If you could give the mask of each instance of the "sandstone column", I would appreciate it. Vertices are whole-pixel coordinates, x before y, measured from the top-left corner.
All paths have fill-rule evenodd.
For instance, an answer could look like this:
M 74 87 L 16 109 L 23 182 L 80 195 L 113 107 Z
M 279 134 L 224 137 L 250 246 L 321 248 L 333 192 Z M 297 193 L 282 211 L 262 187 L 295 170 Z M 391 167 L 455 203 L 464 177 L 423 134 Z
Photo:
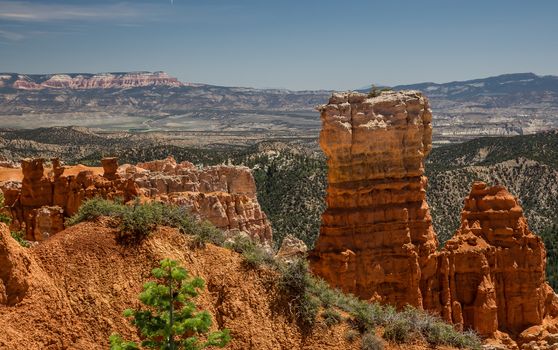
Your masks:
M 407 304 L 423 307 L 422 283 L 424 290 L 429 276 L 436 273 L 436 259 L 428 259 L 436 251 L 437 241 L 432 225 L 425 190 L 427 181 L 424 175 L 424 158 L 431 149 L 432 117 L 427 98 L 415 91 L 383 92 L 380 96 L 372 97 L 359 93 L 334 94 L 327 105 L 320 106 L 322 125 L 320 144 L 327 157 L 328 171 L 327 208 L 322 217 L 322 225 L 315 249 L 310 254 L 311 269 L 335 286 L 365 299 L 376 300 L 402 307 Z

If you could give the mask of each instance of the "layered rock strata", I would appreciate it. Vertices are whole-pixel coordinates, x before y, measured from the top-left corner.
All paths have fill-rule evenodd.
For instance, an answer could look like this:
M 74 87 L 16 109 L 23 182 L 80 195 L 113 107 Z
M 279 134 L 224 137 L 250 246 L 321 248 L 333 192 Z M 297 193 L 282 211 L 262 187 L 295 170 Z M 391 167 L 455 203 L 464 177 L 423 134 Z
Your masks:
M 549 285 L 545 282 L 546 252 L 541 238 L 530 231 L 517 199 L 501 186 L 488 187 L 485 183 L 476 182 L 465 201 L 461 226 L 453 238 L 448 241 L 444 249 L 440 252 L 438 274 L 440 291 L 439 298 L 443 317 L 464 329 L 472 328 L 484 336 L 490 336 L 497 331 L 502 331 L 516 336 L 529 327 L 542 324 L 545 318 L 558 316 L 558 299 Z
M 134 166 L 123 166 L 119 172 L 121 177 L 133 178 L 141 193 L 147 197 L 159 199 L 163 201 L 186 206 L 195 214 L 210 221 L 219 228 L 225 230 L 237 230 L 247 232 L 252 238 L 256 238 L 262 242 L 271 242 L 272 236 L 271 226 L 265 214 L 262 210 L 257 200 L 256 185 L 250 169 L 243 166 L 211 166 L 203 168 L 198 168 L 189 162 L 177 163 L 171 156 L 166 159 L 143 163 Z
M 129 73 L 117 73 L 83 74 L 72 75 L 64 74 L 57 74 L 41 76 L 36 76 L 18 75 L 12 86 L 14 89 L 30 90 L 53 89 L 103 89 L 126 88 L 153 86 L 159 86 L 180 87 L 185 85 L 180 81 L 164 72 L 131 72 Z M 12 75 L 8 75 L 8 79 L 12 79 Z
M 245 231 L 251 236 L 263 242 L 270 242 L 272 233 L 270 224 L 257 201 L 255 183 L 249 168 L 230 166 L 216 166 L 199 169 L 189 162 L 178 163 L 172 157 L 161 161 L 141 163 L 142 167 L 130 165 L 118 166 L 117 158 L 103 158 L 102 163 L 104 171 L 102 176 L 96 175 L 90 170 L 81 171 L 76 175 L 64 175 L 64 168 L 57 159 L 52 159 L 52 171 L 45 177 L 42 159 L 27 159 L 22 161 L 23 180 L 21 184 L 14 182 L 7 183 L 2 186 L 5 198 L 5 204 L 13 219 L 13 229 L 25 228 L 27 240 L 39 241 L 63 229 L 63 219 L 76 213 L 83 202 L 87 199 L 98 197 L 111 199 L 118 198 L 129 201 L 137 197 L 143 197 L 148 200 L 158 200 L 187 206 L 193 214 L 208 220 L 220 229 Z
M 500 339 L 509 349 L 528 343 L 544 346 L 549 334 L 558 333 L 558 297 L 545 280 L 546 252 L 541 239 L 530 231 L 517 199 L 501 186 L 488 187 L 485 183 L 476 182 L 465 201 L 460 229 L 441 251 L 436 251 L 437 243 L 425 197 L 426 181 L 423 162 L 431 147 L 431 116 L 427 99 L 416 91 L 386 92 L 374 97 L 356 93 L 334 94 L 327 105 L 320 108 L 323 127 L 319 141 L 328 159 L 328 173 L 327 208 L 323 215 L 320 235 L 309 257 L 312 270 L 335 286 L 369 300 L 375 300 L 401 307 L 410 304 L 433 312 L 462 329 L 475 329 L 481 336 Z
M 327 157 L 328 171 L 327 208 L 323 215 L 319 238 L 310 259 L 313 271 L 337 287 L 366 299 L 372 299 L 400 306 L 408 304 L 421 307 L 423 303 L 421 284 L 426 283 L 421 272 L 435 273 L 435 266 L 429 258 L 436 251 L 437 243 L 425 195 L 424 158 L 431 149 L 432 117 L 427 99 L 416 91 L 384 93 L 374 98 L 360 93 L 333 94 L 328 104 L 320 107 L 323 126 L 320 136 L 320 144 Z
M 25 239 L 39 241 L 63 229 L 63 219 L 76 213 L 83 201 L 94 197 L 131 199 L 139 194 L 137 186 L 132 180 L 122 179 L 111 176 L 113 169 L 110 163 L 104 164 L 106 173 L 112 179 L 102 176 L 95 175 L 90 171 L 83 171 L 75 175 L 64 175 L 64 168 L 56 158 L 52 160 L 53 167 L 50 176 L 45 175 L 43 159 L 24 159 L 21 163 L 23 178 L 21 186 L 14 182 L 2 186 L 5 199 L 5 205 L 13 217 L 12 229 L 25 229 Z

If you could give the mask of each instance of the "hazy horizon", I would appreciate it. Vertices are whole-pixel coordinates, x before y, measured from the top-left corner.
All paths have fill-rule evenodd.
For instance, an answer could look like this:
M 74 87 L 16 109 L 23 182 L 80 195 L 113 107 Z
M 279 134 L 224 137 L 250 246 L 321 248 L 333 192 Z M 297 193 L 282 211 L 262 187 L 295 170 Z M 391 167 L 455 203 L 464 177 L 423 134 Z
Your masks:
M 165 1 L 161 0 L 76 2 L 68 0 L 0 1 L 0 71 L 33 74 L 80 72 L 87 73 L 141 71 L 164 71 L 182 81 L 216 85 L 299 90 L 333 89 L 342 90 L 359 88 L 371 83 L 393 85 L 429 82 L 441 83 L 482 78 L 511 73 L 532 72 L 538 75 L 558 75 L 558 45 L 551 45 L 558 28 L 554 15 L 558 9 L 558 3 L 553 1 L 526 2 L 513 0 L 454 2 L 431 0 L 415 3 L 401 1 L 351 1 L 342 3 L 331 1 L 288 1 L 276 2 L 244 0 L 233 3 L 210 0 L 201 3 L 181 0 Z

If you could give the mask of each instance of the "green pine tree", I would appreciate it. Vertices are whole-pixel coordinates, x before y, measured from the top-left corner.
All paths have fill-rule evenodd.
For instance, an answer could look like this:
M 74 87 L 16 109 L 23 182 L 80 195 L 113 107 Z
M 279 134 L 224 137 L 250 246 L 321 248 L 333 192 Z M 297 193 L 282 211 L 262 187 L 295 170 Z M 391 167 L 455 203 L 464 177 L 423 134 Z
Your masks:
M 139 310 L 127 309 L 123 315 L 127 317 L 132 317 L 131 321 L 138 329 L 144 339 L 140 345 L 147 348 L 166 350 L 197 350 L 212 346 L 223 347 L 231 340 L 228 329 L 208 333 L 212 322 L 210 314 L 206 311 L 198 311 L 193 300 L 204 286 L 204 281 L 198 277 L 193 278 L 189 276 L 188 272 L 175 261 L 167 259 L 160 262 L 160 267 L 153 269 L 152 274 L 157 280 L 148 282 L 143 286 L 143 291 L 139 296 L 140 301 L 148 307 Z M 112 334 L 109 338 L 112 350 L 128 350 L 141 349 L 136 343 L 123 340 L 118 334 Z

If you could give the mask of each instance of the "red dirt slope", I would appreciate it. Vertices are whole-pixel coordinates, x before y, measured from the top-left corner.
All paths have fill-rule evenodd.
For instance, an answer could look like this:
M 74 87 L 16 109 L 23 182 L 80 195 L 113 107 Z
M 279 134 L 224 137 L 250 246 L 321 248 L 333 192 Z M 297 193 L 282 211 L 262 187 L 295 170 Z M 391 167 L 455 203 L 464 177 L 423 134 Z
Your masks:
M 137 297 L 142 285 L 149 277 L 150 271 L 161 259 L 168 257 L 179 260 L 194 274 L 206 279 L 207 290 L 199 300 L 200 306 L 213 314 L 214 322 L 231 329 L 233 340 L 228 349 L 334 349 L 344 342 L 342 329 L 335 331 L 323 330 L 303 338 L 297 327 L 286 319 L 279 307 L 274 307 L 270 282 L 266 284 L 273 276 L 272 272 L 247 270 L 243 266 L 241 257 L 231 251 L 213 246 L 193 251 L 187 247 L 188 239 L 173 229 L 162 229 L 139 246 L 123 246 L 116 243 L 111 229 L 95 223 L 83 223 L 61 232 L 33 249 L 18 248 L 16 241 L 9 242 L 11 255 L 24 256 L 19 260 L 27 260 L 29 267 L 17 272 L 20 279 L 24 274 L 29 285 L 23 301 L 13 306 L 0 306 L 0 349 L 92 349 L 107 348 L 109 333 L 117 331 L 129 338 L 135 337 L 135 332 L 121 315 L 124 309 L 137 305 Z M 2 235 L 4 241 L 11 241 L 4 225 Z M 356 342 L 353 347 L 345 343 L 341 348 L 356 348 Z M 8 265 L 3 262 L 2 271 Z
M 232 341 L 226 349 L 360 349 L 360 340 L 349 343 L 345 340 L 346 324 L 328 328 L 319 322 L 310 335 L 302 335 L 298 328 L 285 314 L 286 305 L 276 305 L 272 280 L 276 275 L 273 271 L 246 269 L 241 256 L 226 249 L 209 245 L 205 248 L 193 250 L 188 247 L 188 238 L 174 229 L 162 228 L 138 246 L 123 246 L 115 242 L 113 229 L 101 223 L 82 223 L 58 233 L 34 248 L 22 248 L 10 237 L 6 225 L 0 224 L 0 331 L 0 349 L 93 349 L 108 348 L 108 336 L 113 332 L 119 332 L 127 338 L 136 338 L 135 331 L 122 316 L 123 309 L 137 306 L 137 296 L 150 275 L 150 270 L 166 257 L 178 260 L 193 274 L 205 279 L 207 289 L 198 300 L 200 307 L 209 310 L 213 316 L 214 324 L 231 329 Z M 401 349 L 421 349 L 421 346 L 402 346 Z

